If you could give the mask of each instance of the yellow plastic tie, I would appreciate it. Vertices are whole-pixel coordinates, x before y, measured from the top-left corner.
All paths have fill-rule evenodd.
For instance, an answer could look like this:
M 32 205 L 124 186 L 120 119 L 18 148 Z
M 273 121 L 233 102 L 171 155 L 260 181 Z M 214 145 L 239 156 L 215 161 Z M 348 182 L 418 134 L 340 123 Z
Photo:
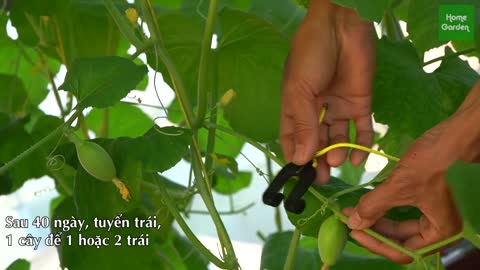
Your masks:
M 337 143 L 324 148 L 317 152 L 312 160 L 312 166 L 317 169 L 318 163 L 317 158 L 336 148 L 343 148 L 343 147 L 356 149 L 359 150 L 375 154 L 382 156 L 390 160 L 398 162 L 400 159 L 394 156 L 384 153 L 380 151 L 369 148 L 361 145 L 350 143 Z M 326 112 L 328 108 L 328 104 L 326 103 L 325 103 L 322 108 L 319 118 L 319 124 L 320 126 L 323 122 L 325 118 Z

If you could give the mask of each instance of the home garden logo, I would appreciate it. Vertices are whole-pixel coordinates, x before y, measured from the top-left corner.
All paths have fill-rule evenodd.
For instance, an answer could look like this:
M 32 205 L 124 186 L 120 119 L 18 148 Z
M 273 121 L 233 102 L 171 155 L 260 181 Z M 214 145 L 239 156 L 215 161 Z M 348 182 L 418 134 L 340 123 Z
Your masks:
M 474 34 L 475 30 L 474 27 L 475 13 L 475 9 L 474 5 L 441 5 L 439 8 L 439 40 L 444 41 L 467 41 L 474 40 Z

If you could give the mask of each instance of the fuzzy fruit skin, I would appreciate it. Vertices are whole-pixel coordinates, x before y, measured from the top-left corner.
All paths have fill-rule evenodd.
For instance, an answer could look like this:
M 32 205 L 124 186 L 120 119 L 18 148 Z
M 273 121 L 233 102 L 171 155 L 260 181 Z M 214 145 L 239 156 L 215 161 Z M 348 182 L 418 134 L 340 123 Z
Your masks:
M 323 263 L 330 266 L 335 264 L 339 258 L 342 252 L 345 247 L 347 240 L 348 230 L 346 225 L 338 219 L 335 215 L 332 215 L 324 221 L 320 227 L 318 235 L 318 244 L 319 252 L 321 259 Z
M 96 178 L 103 181 L 109 182 L 113 180 L 116 176 L 116 171 L 115 166 L 112 159 L 108 153 L 99 145 L 95 143 L 86 141 L 81 141 L 79 142 L 75 142 L 76 149 L 78 158 L 83 168 L 90 174 Z

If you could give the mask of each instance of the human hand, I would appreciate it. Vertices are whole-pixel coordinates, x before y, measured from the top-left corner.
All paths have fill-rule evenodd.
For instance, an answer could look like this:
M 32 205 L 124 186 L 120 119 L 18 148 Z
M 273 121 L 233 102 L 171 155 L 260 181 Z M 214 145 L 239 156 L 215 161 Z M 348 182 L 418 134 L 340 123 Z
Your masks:
M 331 4 L 329 0 L 311 1 L 307 15 L 295 35 L 286 65 L 283 85 L 281 125 L 280 139 L 286 159 L 300 165 L 307 163 L 314 155 L 316 151 L 329 145 L 341 142 L 349 142 L 349 120 L 354 120 L 356 129 L 356 143 L 367 146 L 371 145 L 373 138 L 371 115 L 371 90 L 375 67 L 373 27 L 369 22 L 362 19 L 352 10 Z M 325 183 L 329 178 L 329 166 L 340 166 L 345 160 L 348 153 L 346 149 L 336 149 L 329 152 L 326 157 L 318 158 L 317 181 Z M 366 153 L 354 150 L 350 158 L 352 164 L 359 165 L 367 157 Z M 321 126 L 318 124 L 321 107 L 328 102 L 328 112 Z
M 458 111 L 450 118 L 428 131 L 417 140 L 403 156 L 395 169 L 386 181 L 370 192 L 361 197 L 359 204 L 353 209 L 344 209 L 345 214 L 349 215 L 348 226 L 353 229 L 351 236 L 361 244 L 371 251 L 399 263 L 410 263 L 411 258 L 368 235 L 360 230 L 370 227 L 385 236 L 390 238 L 406 248 L 413 251 L 450 237 L 462 231 L 462 222 L 445 179 L 445 173 L 453 162 L 460 160 L 468 162 L 478 161 L 479 153 L 479 130 L 472 129 L 472 123 L 478 122 L 480 103 L 480 85 L 478 82 Z M 412 220 L 400 222 L 389 220 L 382 217 L 389 209 L 399 206 L 416 206 L 424 215 L 418 220 Z

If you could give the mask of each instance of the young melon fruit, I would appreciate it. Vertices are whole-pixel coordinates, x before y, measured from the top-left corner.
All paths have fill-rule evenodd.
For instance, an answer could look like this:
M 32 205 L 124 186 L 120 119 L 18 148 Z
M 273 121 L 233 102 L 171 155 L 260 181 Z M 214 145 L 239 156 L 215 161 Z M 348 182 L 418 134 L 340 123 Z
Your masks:
M 116 178 L 116 169 L 112 159 L 108 153 L 99 145 L 95 143 L 87 141 L 82 140 L 76 136 L 73 132 L 68 132 L 67 136 L 71 142 L 75 144 L 78 159 L 83 168 L 91 175 L 100 180 L 104 181 L 109 182 Z
M 347 240 L 348 229 L 346 225 L 338 219 L 335 215 L 332 215 L 324 221 L 320 227 L 318 235 L 318 246 L 320 257 L 325 266 L 321 269 L 328 269 L 328 267 L 335 264 L 341 255 L 342 252 L 345 247 Z

